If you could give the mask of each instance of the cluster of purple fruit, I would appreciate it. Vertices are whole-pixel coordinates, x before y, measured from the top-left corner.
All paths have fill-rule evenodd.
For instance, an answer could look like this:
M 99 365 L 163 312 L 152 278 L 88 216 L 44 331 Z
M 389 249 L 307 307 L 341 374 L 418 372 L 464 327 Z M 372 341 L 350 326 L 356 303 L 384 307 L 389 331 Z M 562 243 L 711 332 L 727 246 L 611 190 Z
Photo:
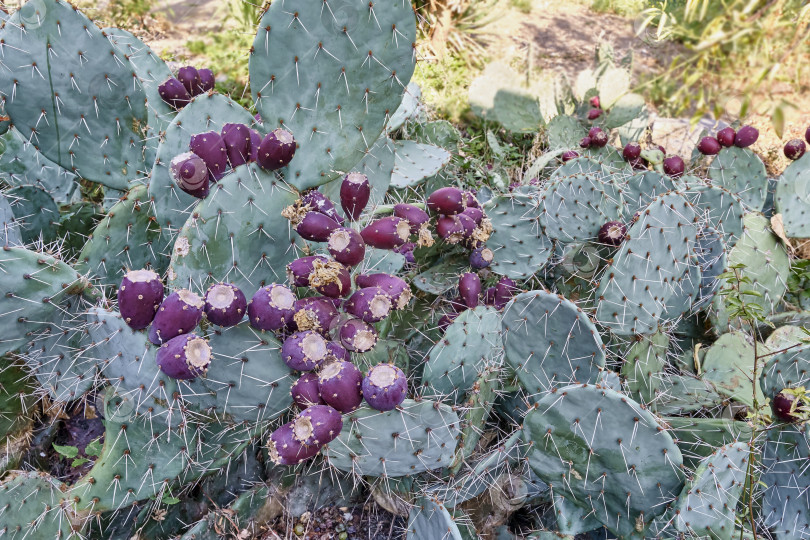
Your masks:
M 234 168 L 249 162 L 255 162 L 265 170 L 276 170 L 288 165 L 293 158 L 296 150 L 296 141 L 289 131 L 279 128 L 262 137 L 260 133 L 243 124 L 228 123 L 224 125 L 220 133 L 213 131 L 197 134 L 191 137 L 189 147 L 190 151 L 177 156 L 171 161 L 170 172 L 175 182 L 184 192 L 201 199 L 208 195 L 211 182 L 216 182 L 226 175 L 229 166 Z
M 209 69 L 197 69 L 192 66 L 186 66 L 179 69 L 176 77 L 170 77 L 158 87 L 159 94 L 166 103 L 177 110 L 181 109 L 191 101 L 192 97 L 196 96 L 214 89 L 215 85 L 215 80 L 213 72 Z
M 601 117 L 604 111 L 600 107 L 601 105 L 599 95 L 590 98 L 589 103 L 592 108 L 588 111 L 587 118 L 592 121 L 597 119 Z
M 751 126 L 745 125 L 736 131 L 731 127 L 724 128 L 717 132 L 715 136 L 707 136 L 702 138 L 699 142 L 697 148 L 703 155 L 717 155 L 723 147 L 730 147 L 735 146 L 741 148 L 745 148 L 751 146 L 758 140 L 759 134 L 758 130 Z
M 495 285 L 483 290 L 481 279 L 477 273 L 467 272 L 460 276 L 458 284 L 458 296 L 450 301 L 449 308 L 441 318 L 438 323 L 439 328 L 444 329 L 448 326 L 463 312 L 481 305 L 491 306 L 499 310 L 504 308 L 511 299 L 519 290 L 516 284 L 512 279 L 505 277 L 501 278 Z

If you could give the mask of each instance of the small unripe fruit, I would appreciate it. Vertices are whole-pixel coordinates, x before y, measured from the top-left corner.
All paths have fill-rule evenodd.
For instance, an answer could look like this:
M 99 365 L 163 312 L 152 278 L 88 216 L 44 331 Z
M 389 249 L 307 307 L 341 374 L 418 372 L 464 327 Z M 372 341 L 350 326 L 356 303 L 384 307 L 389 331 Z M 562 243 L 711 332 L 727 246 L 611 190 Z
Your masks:
M 683 175 L 685 171 L 685 164 L 682 158 L 678 156 L 671 156 L 663 160 L 663 169 L 666 175 L 677 178 Z
M 800 139 L 794 139 L 785 144 L 784 151 L 785 156 L 789 159 L 793 160 L 797 160 L 802 157 L 805 153 L 807 148 L 805 142 Z
M 623 148 L 622 154 L 625 160 L 629 162 L 632 162 L 639 159 L 642 151 L 641 146 L 636 142 L 630 142 Z
M 568 150 L 563 153 L 561 157 L 562 161 L 565 162 L 575 159 L 579 157 L 579 155 L 576 151 Z
M 580 147 L 586 149 L 591 147 L 591 142 L 592 144 L 591 138 L 588 136 L 581 138 L 580 145 Z
M 601 106 L 600 102 L 600 98 L 598 95 L 590 98 L 589 103 L 593 108 L 598 108 Z

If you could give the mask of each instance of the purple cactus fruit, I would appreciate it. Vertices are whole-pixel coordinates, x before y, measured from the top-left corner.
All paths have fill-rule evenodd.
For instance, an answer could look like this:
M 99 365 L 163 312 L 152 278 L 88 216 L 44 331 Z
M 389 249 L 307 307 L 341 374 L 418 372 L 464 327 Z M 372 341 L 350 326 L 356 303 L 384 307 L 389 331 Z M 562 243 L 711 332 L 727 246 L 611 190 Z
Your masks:
M 784 390 L 774 396 L 772 404 L 772 408 L 776 417 L 782 421 L 791 423 L 799 421 L 800 417 L 795 414 L 796 408 L 799 403 L 797 396 Z
M 351 361 L 351 353 L 338 343 L 333 341 L 327 342 L 327 346 L 329 353 L 329 359 L 335 360 L 334 359 L 338 360 Z
M 243 318 L 247 310 L 247 302 L 244 293 L 234 285 L 229 283 L 217 283 L 210 286 L 205 294 L 205 306 L 204 310 L 209 321 L 216 325 L 224 327 L 236 326 Z
M 470 266 L 475 270 L 486 268 L 490 266 L 494 256 L 493 252 L 485 246 L 482 246 L 472 251 L 469 257 Z
M 370 197 L 371 189 L 368 178 L 366 175 L 357 172 L 353 172 L 346 175 L 341 183 L 340 194 L 341 206 L 346 214 L 352 221 L 356 221 L 360 216 L 367 205 Z
M 592 121 L 598 119 L 603 113 L 602 109 L 598 108 L 593 108 L 588 111 L 587 116 L 588 120 Z
M 224 125 L 221 131 L 221 136 L 225 146 L 227 154 L 231 167 L 235 168 L 246 163 L 250 159 L 251 153 L 251 129 L 242 124 L 229 123 Z
M 440 330 L 445 330 L 452 324 L 454 320 L 458 317 L 459 313 L 455 312 L 450 312 L 443 315 L 438 321 L 437 325 Z
M 476 190 L 466 190 L 464 192 L 465 204 L 467 208 L 480 208 L 480 204 L 477 199 L 476 196 L 477 193 Z
M 498 309 L 503 309 L 513 296 L 519 292 L 515 282 L 509 278 L 502 278 L 496 284 L 495 289 L 494 306 Z
M 805 132 L 805 140 L 808 142 L 806 143 L 810 143 L 810 128 L 809 126 Z
M 464 238 L 468 239 L 472 237 L 475 230 L 476 230 L 477 224 L 470 216 L 464 213 L 462 213 L 455 216 L 454 217 L 458 219 L 458 222 L 462 224 Z
M 461 275 L 458 286 L 459 294 L 467 308 L 471 309 L 477 307 L 480 302 L 480 297 L 482 289 L 481 281 L 477 274 L 469 272 Z
M 201 94 L 203 92 L 201 79 L 197 69 L 192 66 L 185 66 L 178 69 L 177 78 L 183 85 L 189 94 L 189 95 L 194 96 Z
M 355 282 L 360 288 L 378 287 L 384 291 L 392 300 L 396 309 L 404 309 L 408 304 L 413 296 L 410 287 L 406 281 L 399 277 L 383 273 L 377 273 L 375 274 L 358 274 L 355 278 Z
M 293 421 L 293 434 L 296 440 L 304 444 L 322 446 L 334 440 L 341 432 L 343 425 L 342 414 L 329 405 L 314 404 L 298 414 Z
M 394 252 L 400 254 L 404 257 L 406 264 L 416 264 L 416 260 L 414 252 L 417 246 L 415 243 L 409 242 L 393 249 Z
M 357 317 L 367 323 L 376 323 L 386 318 L 391 312 L 393 308 L 393 303 L 392 298 L 379 287 L 369 287 L 367 288 L 362 288 L 354 292 L 344 305 L 344 310 L 348 313 Z
M 330 253 L 335 260 L 340 263 L 349 267 L 353 267 L 363 261 L 365 254 L 365 243 L 360 233 L 353 229 L 341 227 L 332 231 L 327 240 L 327 246 Z
M 301 299 L 295 302 L 293 319 L 298 330 L 302 331 L 307 330 L 314 330 L 324 336 L 327 336 L 332 327 L 333 323 L 337 320 L 339 315 L 336 307 L 330 298 L 323 297 L 310 297 Z
M 486 289 L 483 294 L 483 303 L 488 306 L 493 306 L 495 302 L 496 289 L 497 288 L 493 286 Z
M 281 349 L 281 356 L 286 365 L 292 369 L 299 371 L 312 371 L 321 365 L 328 356 L 327 341 L 319 334 L 311 330 L 306 330 L 295 333 L 289 336 L 283 343 Z
M 702 138 L 699 142 L 697 146 L 698 151 L 704 155 L 716 155 L 720 151 L 722 147 L 720 143 L 716 137 L 707 136 Z
M 648 170 L 648 166 L 646 161 L 642 158 L 640 158 L 629 162 L 630 165 L 633 170 Z
M 210 186 L 208 169 L 204 161 L 198 156 L 191 152 L 187 152 L 174 157 L 170 164 L 170 172 L 174 180 L 180 189 L 193 196 L 199 198 L 204 198 L 208 195 Z
M 639 159 L 642 151 L 641 146 L 636 142 L 629 142 L 623 149 L 622 154 L 624 159 L 628 162 L 632 162 Z
M 209 69 L 205 68 L 203 69 L 199 69 L 198 72 L 200 79 L 201 88 L 202 92 L 208 92 L 215 89 L 215 78 L 214 73 Z
M 474 208 L 468 207 L 460 214 L 468 217 L 472 219 L 475 224 L 476 225 L 480 224 L 482 220 L 485 216 L 484 212 L 479 208 Z
M 420 227 L 429 222 L 430 218 L 427 212 L 412 204 L 400 203 L 395 205 L 394 206 L 394 216 L 400 218 L 407 220 L 410 226 L 411 234 L 418 234 Z
M 158 274 L 150 270 L 145 269 L 126 272 L 118 289 L 118 301 L 119 311 L 124 321 L 134 330 L 140 330 L 146 328 L 154 318 L 164 297 L 164 288 Z
M 785 144 L 784 149 L 784 153 L 787 158 L 791 160 L 797 160 L 802 157 L 805 153 L 807 148 L 805 142 L 800 139 L 794 139 Z
M 288 165 L 293 159 L 296 149 L 296 142 L 292 133 L 281 128 L 277 128 L 272 132 L 266 135 L 260 144 L 259 151 L 257 155 L 257 163 L 264 169 L 274 171 L 282 168 Z
M 458 214 L 462 212 L 466 206 L 467 198 L 465 192 L 455 187 L 444 187 L 433 192 L 427 199 L 427 207 L 432 211 L 447 216 Z
M 458 243 L 466 237 L 466 231 L 464 225 L 458 216 L 441 216 L 437 221 L 436 231 L 439 237 L 449 244 L 454 244 Z
M 736 133 L 734 129 L 730 127 L 727 127 L 717 132 L 716 137 L 721 146 L 725 147 L 729 147 L 734 146 L 736 137 Z
M 163 344 L 177 336 L 191 332 L 199 323 L 203 315 L 204 301 L 194 293 L 186 289 L 181 289 L 169 295 L 161 304 L 149 330 L 149 341 L 157 345 Z
M 158 349 L 156 355 L 156 363 L 161 371 L 171 378 L 182 380 L 190 380 L 205 374 L 212 358 L 211 349 L 207 341 L 192 333 L 187 335 L 179 335 L 169 340 Z
M 360 234 L 366 244 L 379 249 L 391 249 L 395 247 L 403 245 L 408 239 L 410 235 L 410 225 L 407 220 L 394 216 L 390 216 L 373 221 L 363 229 Z
M 353 318 L 346 321 L 340 326 L 338 335 L 341 345 L 349 351 L 361 353 L 366 352 L 374 348 L 378 338 L 376 330 L 370 325 L 362 320 Z
M 600 107 L 600 99 L 598 95 L 590 98 L 589 102 L 591 106 L 591 107 L 598 108 Z
M 305 372 L 299 378 L 291 387 L 291 395 L 295 404 L 301 409 L 305 409 L 313 405 L 325 404 L 320 395 L 318 385 L 318 378 L 316 374 L 311 372 Z
M 598 236 L 598 240 L 600 243 L 612 246 L 618 246 L 624 241 L 627 231 L 626 227 L 623 223 L 616 221 L 611 221 L 606 223 L 599 229 Z
M 758 140 L 759 132 L 756 128 L 746 125 L 740 128 L 737 132 L 734 141 L 734 145 L 740 148 L 745 148 L 754 144 Z
M 677 178 L 683 175 L 685 171 L 685 164 L 682 158 L 678 156 L 671 156 L 663 159 L 663 167 L 664 173 L 673 178 Z
M 191 136 L 190 142 L 189 146 L 192 152 L 199 156 L 205 163 L 213 180 L 217 181 L 225 175 L 228 167 L 228 156 L 224 141 L 219 133 L 211 131 Z
M 321 264 L 325 264 L 330 261 L 327 257 L 320 255 L 300 257 L 288 264 L 286 269 L 288 281 L 293 285 L 297 287 L 306 287 L 310 286 L 309 277 L 315 269 L 315 262 L 317 261 Z
M 592 142 L 590 136 L 586 136 L 581 139 L 580 143 L 580 147 L 586 149 L 591 147 Z
M 249 133 L 250 137 L 250 151 L 249 162 L 257 162 L 258 156 L 259 147 L 262 141 L 262 137 L 260 133 L 254 129 L 250 129 Z
M 174 77 L 171 77 L 158 86 L 159 94 L 165 103 L 178 110 L 181 109 L 191 101 L 191 96 L 182 83 Z
M 378 411 L 387 411 L 392 410 L 402 403 L 407 395 L 407 379 L 403 371 L 398 367 L 389 363 L 381 363 L 371 368 L 362 383 L 362 393 L 369 406 Z
M 342 216 L 338 213 L 333 202 L 327 197 L 317 190 L 311 190 L 302 196 L 301 201 L 313 210 L 326 215 L 336 221 L 339 225 L 343 225 L 345 221 Z
M 317 445 L 306 445 L 301 443 L 296 440 L 293 432 L 293 422 L 289 422 L 276 429 L 270 436 L 267 443 L 269 458 L 277 465 L 296 465 L 304 462 L 318 454 L 321 447 Z
M 318 381 L 321 398 L 329 405 L 344 414 L 356 410 L 363 400 L 361 384 L 363 376 L 359 369 L 350 362 L 336 360 L 326 364 L 320 372 Z
M 309 211 L 303 217 L 294 227 L 297 233 L 304 239 L 317 242 L 324 242 L 328 240 L 330 234 L 340 226 L 336 221 L 324 214 L 314 211 Z
M 601 128 L 597 127 L 593 127 L 589 132 L 590 146 L 600 148 L 606 146 L 609 138 L 608 133 L 604 132 Z
M 313 263 L 313 271 L 309 276 L 309 285 L 321 294 L 331 298 L 338 298 L 348 296 L 351 292 L 351 278 L 349 270 L 343 265 L 336 261 L 329 261 L 325 263 L 316 259 Z
M 570 150 L 566 150 L 568 151 L 563 152 L 561 158 L 563 162 L 567 162 L 577 158 L 580 156 L 577 152 Z
M 259 330 L 272 331 L 279 331 L 291 325 L 294 319 L 296 298 L 295 294 L 286 286 L 273 283 L 258 290 L 253 296 L 247 307 L 248 318 L 251 326 Z

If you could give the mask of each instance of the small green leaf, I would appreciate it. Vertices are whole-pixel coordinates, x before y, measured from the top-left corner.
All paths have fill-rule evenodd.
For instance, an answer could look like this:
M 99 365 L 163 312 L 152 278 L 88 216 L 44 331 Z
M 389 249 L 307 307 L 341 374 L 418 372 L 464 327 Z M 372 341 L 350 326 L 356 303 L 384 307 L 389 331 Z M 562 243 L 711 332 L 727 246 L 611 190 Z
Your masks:
M 53 444 L 53 448 L 61 455 L 68 458 L 76 458 L 78 455 L 78 448 L 74 446 L 62 446 Z
M 172 505 L 176 504 L 180 502 L 180 499 L 166 495 L 162 499 L 162 503 L 168 505 Z
M 78 467 L 88 462 L 89 462 L 89 460 L 85 458 L 77 458 L 76 460 L 75 458 L 71 464 L 71 467 Z
M 100 437 L 90 442 L 87 446 L 85 450 L 85 454 L 89 456 L 100 456 L 102 451 L 102 446 L 100 443 Z

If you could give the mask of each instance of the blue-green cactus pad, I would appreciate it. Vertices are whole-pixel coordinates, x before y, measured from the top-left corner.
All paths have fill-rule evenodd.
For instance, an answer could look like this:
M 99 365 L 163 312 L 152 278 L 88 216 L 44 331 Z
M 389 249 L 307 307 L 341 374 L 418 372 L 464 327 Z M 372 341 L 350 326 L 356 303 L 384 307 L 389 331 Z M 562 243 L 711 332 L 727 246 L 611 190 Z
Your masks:
M 806 153 L 801 158 L 791 163 L 784 171 L 776 183 L 775 203 L 776 211 L 781 214 L 786 234 L 790 237 L 803 238 L 810 238 L 810 153 Z
M 750 149 L 733 146 L 721 150 L 712 161 L 708 170 L 709 176 L 714 184 L 724 188 L 737 195 L 752 209 L 757 211 L 762 209 L 767 198 L 768 182 L 765 166 L 761 159 Z
M 553 251 L 553 242 L 543 232 L 540 219 L 542 207 L 536 199 L 526 195 L 499 195 L 486 204 L 485 210 L 487 215 L 491 220 L 494 230 L 487 243 L 494 255 L 492 266 L 494 272 L 513 279 L 526 279 L 541 269 L 547 262 Z
M 806 466 L 810 454 L 810 432 L 806 423 L 802 426 L 789 426 L 783 429 L 768 430 L 762 457 L 762 467 L 764 471 L 760 478 L 766 487 L 761 512 L 766 525 L 775 531 L 777 540 L 802 539 L 810 537 L 810 469 Z

